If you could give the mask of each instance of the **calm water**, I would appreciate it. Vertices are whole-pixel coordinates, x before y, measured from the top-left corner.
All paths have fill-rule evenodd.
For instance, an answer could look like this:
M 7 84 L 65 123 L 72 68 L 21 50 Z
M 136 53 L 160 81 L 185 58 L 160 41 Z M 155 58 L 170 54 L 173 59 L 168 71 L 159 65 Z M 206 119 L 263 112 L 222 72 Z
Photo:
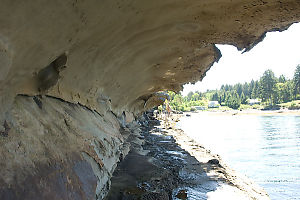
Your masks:
M 209 149 L 214 153 L 221 155 L 228 165 L 241 173 L 245 174 L 261 186 L 267 191 L 271 198 L 275 200 L 300 199 L 300 116 L 269 116 L 237 115 L 233 116 L 229 115 L 215 115 L 203 113 L 194 114 L 190 117 L 181 118 L 179 125 L 187 134 Z

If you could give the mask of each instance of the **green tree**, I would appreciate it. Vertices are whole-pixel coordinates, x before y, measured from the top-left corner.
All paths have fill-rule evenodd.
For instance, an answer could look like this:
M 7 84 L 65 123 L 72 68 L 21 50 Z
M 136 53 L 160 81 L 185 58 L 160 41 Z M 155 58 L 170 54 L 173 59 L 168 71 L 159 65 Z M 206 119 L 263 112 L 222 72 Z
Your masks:
M 249 92 L 250 94 L 249 90 L 250 88 L 248 83 L 246 81 L 243 85 L 243 92 L 246 98 L 250 98 L 250 95 Z
M 168 94 L 171 102 L 173 100 L 175 95 L 176 95 L 176 93 L 172 91 L 168 91 Z
M 293 81 L 291 80 L 287 80 L 285 84 L 284 85 L 284 89 L 283 102 L 287 102 L 292 100 L 294 99 L 293 90 Z
M 198 93 L 194 93 L 192 96 L 192 100 L 195 101 L 199 100 L 200 95 Z
M 249 84 L 249 90 L 248 88 L 249 92 L 249 98 L 252 98 L 252 95 L 253 89 L 255 85 L 255 83 L 253 79 L 252 79 L 250 83 Z
M 231 85 L 230 87 L 227 83 L 224 87 L 225 92 L 226 91 L 229 91 L 231 89 Z
M 296 97 L 297 97 L 297 96 L 300 92 L 300 65 L 297 65 L 294 75 L 293 79 L 294 87 L 294 93 Z
M 244 96 L 244 92 L 242 92 L 240 98 L 241 104 L 247 104 L 247 99 L 245 95 Z
M 203 95 L 204 94 L 198 91 L 194 92 L 198 94 L 199 94 L 199 99 L 202 99 Z
M 272 105 L 274 104 L 275 96 L 275 86 L 277 82 L 277 81 L 273 72 L 273 71 L 269 69 L 270 70 L 266 70 L 260 80 L 261 85 L 260 89 L 261 88 L 260 92 L 261 94 L 262 100 L 268 102 Z
M 278 95 L 278 100 L 277 102 L 279 103 L 291 101 L 293 97 L 293 94 L 292 81 L 288 81 L 288 80 L 284 83 L 282 83 L 280 82 L 276 84 L 276 88 Z
M 231 93 L 228 91 L 225 93 L 225 98 L 226 96 L 224 103 L 225 101 L 225 105 L 231 107 L 228 105 L 231 105 L 232 97 Z
M 274 74 L 271 70 L 266 70 L 258 82 L 258 80 L 252 80 L 248 83 L 246 82 L 242 84 L 238 83 L 234 85 L 230 85 L 226 84 L 221 86 L 220 90 L 208 90 L 204 93 L 198 92 L 189 92 L 187 96 L 183 97 L 179 94 L 175 94 L 174 92 L 169 92 L 170 100 L 170 105 L 177 110 L 187 111 L 193 106 L 206 105 L 208 99 L 212 100 L 217 101 L 222 105 L 226 105 L 231 108 L 235 109 L 239 108 L 241 103 L 245 105 L 248 98 L 262 98 L 262 101 L 268 103 L 272 105 L 283 102 L 287 102 L 295 99 L 296 94 L 300 99 L 300 65 L 298 65 L 295 71 L 294 76 L 292 80 L 288 80 L 284 75 L 280 75 L 277 79 Z
M 273 89 L 272 102 L 275 104 L 281 103 L 282 101 L 282 87 L 283 83 L 276 83 Z
M 227 106 L 233 109 L 238 109 L 240 106 L 241 102 L 239 98 L 238 94 L 234 89 L 232 92 L 227 94 L 226 100 L 225 102 L 226 106 Z
M 238 83 L 234 86 L 233 90 L 234 89 L 236 91 L 239 96 L 240 96 L 243 91 L 243 89 L 242 84 Z
M 172 101 L 170 101 L 170 106 L 171 104 L 172 109 L 178 110 L 182 110 L 183 104 L 183 99 L 182 95 L 178 94 L 175 94 L 175 95 Z
M 286 77 L 284 75 L 280 75 L 278 81 L 280 83 L 285 83 L 286 81 Z
M 259 97 L 260 85 L 258 81 L 253 81 L 253 87 L 251 93 L 251 98 L 254 99 L 258 98 Z
M 219 100 L 219 95 L 217 91 L 212 95 L 212 96 L 211 100 L 214 101 L 219 101 L 220 99 Z
M 226 98 L 225 93 L 224 91 L 221 91 L 219 95 L 219 100 L 218 101 L 221 106 L 222 102 L 225 102 L 225 96 Z

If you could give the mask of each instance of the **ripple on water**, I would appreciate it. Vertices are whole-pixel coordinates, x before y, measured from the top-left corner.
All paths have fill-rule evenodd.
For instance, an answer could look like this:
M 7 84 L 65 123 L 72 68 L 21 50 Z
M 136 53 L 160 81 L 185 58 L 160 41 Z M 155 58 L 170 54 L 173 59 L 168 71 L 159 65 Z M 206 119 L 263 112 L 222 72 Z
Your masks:
M 225 115 L 209 115 L 201 113 L 188 118 L 182 118 L 178 125 L 181 128 L 191 137 L 207 148 L 211 149 L 213 153 L 217 153 L 233 168 L 251 178 L 263 187 L 269 194 L 272 200 L 293 199 L 300 199 L 300 116 L 256 116 L 246 115 L 233 117 Z

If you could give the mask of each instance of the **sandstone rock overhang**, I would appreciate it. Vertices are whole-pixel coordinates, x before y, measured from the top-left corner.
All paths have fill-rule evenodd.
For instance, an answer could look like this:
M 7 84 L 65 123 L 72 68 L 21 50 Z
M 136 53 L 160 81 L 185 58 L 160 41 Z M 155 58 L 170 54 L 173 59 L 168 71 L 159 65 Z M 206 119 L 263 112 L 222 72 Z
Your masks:
M 153 0 L 100 0 L 40 0 L 22 1 L 0 0 L 0 162 L 0 199 L 103 199 L 110 188 L 110 178 L 117 165 L 128 153 L 132 146 L 141 146 L 134 144 L 141 131 L 134 115 L 163 102 L 164 94 L 158 92 L 166 90 L 180 91 L 184 83 L 200 81 L 215 61 L 219 61 L 221 54 L 214 44 L 232 44 L 240 50 L 248 51 L 264 38 L 266 31 L 285 30 L 293 23 L 300 21 L 300 0 L 165 0 L 161 1 Z
M 47 67 L 52 69 L 47 77 L 51 82 L 43 93 L 63 99 L 70 102 L 80 103 L 94 109 L 99 109 L 99 102 L 105 101 L 112 106 L 113 111 L 119 114 L 124 111 L 139 112 L 145 109 L 146 97 L 151 97 L 153 93 L 165 90 L 179 91 L 185 83 L 198 81 L 204 78 L 206 71 L 222 56 L 214 44 L 230 44 L 235 46 L 240 50 L 249 50 L 262 39 L 267 31 L 283 30 L 293 23 L 300 20 L 300 1 L 296 0 L 212 0 L 208 1 L 190 0 L 178 0 L 148 1 L 144 0 L 114 1 L 107 0 L 99 1 L 92 0 L 44 1 L 36 1 L 22 2 L 2 0 L 0 10 L 0 84 L 1 119 L 11 106 L 16 94 L 26 94 L 31 95 L 42 94 L 39 89 L 40 81 L 38 77 L 39 72 Z M 59 71 L 54 71 L 49 65 L 62 55 L 67 55 L 66 69 Z

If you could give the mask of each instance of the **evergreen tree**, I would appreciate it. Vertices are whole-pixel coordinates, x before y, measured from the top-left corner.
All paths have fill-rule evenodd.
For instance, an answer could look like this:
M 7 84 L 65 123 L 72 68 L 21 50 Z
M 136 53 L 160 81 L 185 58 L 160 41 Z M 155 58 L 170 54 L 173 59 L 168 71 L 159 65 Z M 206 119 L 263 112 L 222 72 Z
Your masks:
M 231 93 L 228 92 L 226 99 L 226 103 L 225 101 L 226 106 L 227 106 L 233 109 L 237 109 L 239 108 L 241 103 L 237 92 L 236 91 L 232 91 Z
M 228 84 L 226 84 L 224 88 L 225 91 L 229 91 L 230 89 Z
M 243 92 L 246 98 L 250 98 L 249 95 L 249 85 L 246 81 L 243 85 Z
M 279 79 L 278 80 L 279 83 L 285 83 L 286 81 L 286 79 L 284 75 L 280 75 Z
M 298 93 L 299 95 L 300 93 L 300 65 L 297 65 L 294 75 L 293 79 L 294 87 L 294 93 L 297 98 Z
M 246 104 L 247 103 L 247 99 L 245 95 L 244 96 L 244 92 L 242 92 L 240 98 L 241 104 Z
M 229 105 L 229 101 L 231 98 L 231 96 L 230 92 L 227 91 L 227 93 L 226 91 L 224 97 L 225 95 L 225 101 L 224 102 L 227 107 Z
M 288 102 L 296 98 L 296 94 L 300 99 L 300 64 L 296 68 L 293 79 L 291 80 L 287 79 L 284 75 L 280 75 L 277 79 L 274 74 L 271 70 L 266 70 L 258 82 L 258 80 L 252 80 L 248 83 L 246 82 L 242 84 L 238 83 L 234 85 L 230 85 L 226 84 L 221 86 L 220 90 L 207 90 L 206 92 L 202 93 L 198 91 L 196 92 L 189 92 L 187 96 L 183 98 L 180 94 L 176 94 L 173 92 L 169 92 L 170 100 L 170 105 L 177 110 L 189 110 L 193 106 L 205 105 L 205 102 L 209 99 L 214 101 L 218 101 L 221 105 L 225 105 L 229 107 L 234 109 L 238 109 L 241 103 L 246 104 L 248 98 L 256 99 L 257 98 L 261 98 L 262 102 L 266 102 L 272 105 L 283 102 Z
M 239 96 L 240 96 L 243 91 L 242 84 L 239 83 L 234 86 L 234 90 L 236 91 Z
M 292 100 L 293 98 L 293 94 L 292 81 L 287 81 L 284 83 L 277 83 L 276 85 L 276 89 L 278 93 L 278 102 L 287 102 Z
M 275 96 L 275 86 L 277 81 L 274 74 L 272 70 L 266 70 L 260 80 L 261 86 L 261 91 L 260 89 L 261 96 L 263 100 L 268 102 L 272 105 L 273 105 Z
M 284 96 L 284 102 L 288 102 L 289 101 L 294 100 L 293 89 L 293 82 L 292 80 L 288 80 L 285 84 L 284 88 L 284 92 L 287 94 Z
M 253 78 L 249 84 L 249 98 L 253 98 L 252 95 L 253 89 L 255 85 L 255 80 L 254 82 Z
M 217 91 L 212 95 L 212 96 L 211 100 L 214 101 L 219 101 L 219 95 Z
M 272 102 L 276 104 L 281 103 L 282 101 L 282 83 L 276 83 L 273 89 Z
M 221 91 L 219 97 L 219 101 L 218 101 L 221 106 L 222 102 L 225 102 L 226 96 L 224 91 Z
M 220 89 L 221 90 L 225 90 L 225 85 L 222 85 Z
M 253 81 L 253 88 L 251 94 L 251 98 L 254 99 L 258 98 L 260 93 L 260 85 L 258 81 Z

